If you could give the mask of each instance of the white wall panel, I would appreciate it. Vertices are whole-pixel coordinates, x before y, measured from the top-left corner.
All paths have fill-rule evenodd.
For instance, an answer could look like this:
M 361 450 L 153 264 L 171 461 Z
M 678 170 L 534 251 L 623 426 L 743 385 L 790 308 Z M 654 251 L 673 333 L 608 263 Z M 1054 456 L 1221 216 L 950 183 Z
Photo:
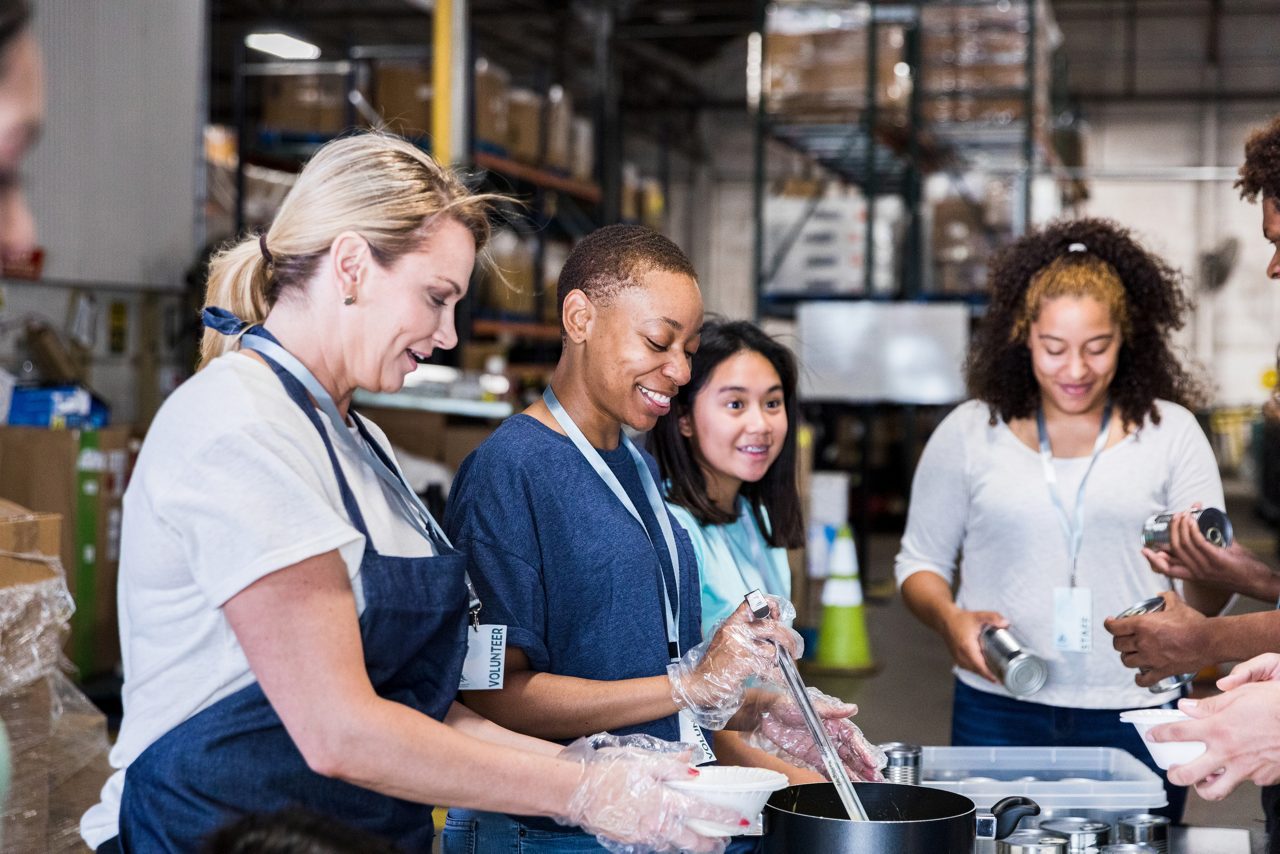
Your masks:
M 198 211 L 196 157 L 200 128 L 204 118 L 205 16 L 203 0 L 36 0 L 36 27 L 47 60 L 48 116 L 44 136 L 32 158 L 29 173 L 30 195 L 46 256 L 45 276 L 51 279 L 178 286 L 195 253 Z
M 1214 388 L 1214 402 L 1221 405 L 1261 403 L 1268 393 L 1261 383 L 1262 374 L 1274 364 L 1276 344 L 1280 337 L 1280 286 L 1266 279 L 1265 269 L 1271 250 L 1261 236 L 1261 209 L 1239 199 L 1230 175 L 1243 159 L 1243 142 L 1251 128 L 1266 121 L 1273 110 L 1268 106 L 1242 105 L 1216 109 L 1187 104 L 1095 106 L 1090 112 L 1089 166 L 1113 173 L 1156 166 L 1227 166 L 1226 174 L 1213 181 L 1157 180 L 1093 179 L 1086 214 L 1113 217 L 1136 231 L 1146 243 L 1186 274 L 1188 291 L 1197 304 L 1187 328 L 1178 340 L 1206 369 Z M 1239 260 L 1225 284 L 1213 292 L 1205 291 L 1198 280 L 1200 255 L 1233 237 L 1240 241 Z

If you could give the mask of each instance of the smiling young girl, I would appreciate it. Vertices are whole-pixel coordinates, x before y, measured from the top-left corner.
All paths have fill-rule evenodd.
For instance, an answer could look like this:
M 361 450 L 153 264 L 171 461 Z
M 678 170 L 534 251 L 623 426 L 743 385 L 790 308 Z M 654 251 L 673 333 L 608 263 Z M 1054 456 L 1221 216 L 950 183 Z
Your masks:
M 666 484 L 668 509 L 690 535 L 701 575 L 702 627 L 706 635 L 731 613 L 752 588 L 790 599 L 791 584 L 786 549 L 803 545 L 804 535 L 796 477 L 795 433 L 797 369 L 794 354 L 748 321 L 710 321 L 702 326 L 700 346 L 692 361 L 690 381 L 677 392 L 671 412 L 659 419 L 649 440 Z M 750 747 L 737 733 L 721 732 L 715 735 L 715 749 L 722 762 L 769 767 L 787 774 L 793 783 L 816 782 L 824 778 Z
M 750 323 L 710 321 L 703 326 L 699 350 L 693 359 L 690 381 L 679 390 L 670 413 L 660 419 L 651 436 L 651 446 L 667 485 L 667 505 L 691 536 L 702 576 L 702 626 L 705 634 L 732 612 L 751 588 L 790 599 L 790 573 L 785 549 L 803 545 L 804 533 L 796 481 L 795 432 L 797 371 L 794 354 Z
M 952 411 L 930 438 L 916 472 L 896 573 L 905 601 L 920 619 L 944 638 L 957 667 L 951 741 L 957 745 L 1115 746 L 1150 764 L 1151 758 L 1132 726 L 1118 722 L 1118 710 L 1169 704 L 1178 693 L 1153 694 L 1137 686 L 1103 628 L 1103 619 L 1169 587 L 1149 570 L 1140 552 L 1140 530 L 1148 516 L 1201 501 L 1221 507 L 1222 487 L 1209 444 L 1188 407 L 1201 402 L 1196 384 L 1176 359 L 1169 337 L 1182 323 L 1187 308 L 1175 272 L 1114 223 L 1101 220 L 1063 221 L 1022 238 L 1002 254 L 991 271 L 991 306 L 969 354 L 968 383 L 974 399 Z M 978 638 L 983 624 L 1008 625 L 1049 665 L 1048 683 L 1030 697 L 1015 698 L 995 678 L 983 660 Z M 1190 606 L 1213 614 L 1224 604 L 1224 595 L 1189 581 L 1179 587 Z M 1179 820 L 1186 790 L 1168 785 L 1169 815 Z

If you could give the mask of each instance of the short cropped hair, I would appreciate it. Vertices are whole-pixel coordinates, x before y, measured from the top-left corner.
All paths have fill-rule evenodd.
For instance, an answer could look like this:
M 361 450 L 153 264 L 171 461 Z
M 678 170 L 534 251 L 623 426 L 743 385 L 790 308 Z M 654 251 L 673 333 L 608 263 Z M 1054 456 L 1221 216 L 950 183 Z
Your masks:
M 565 297 L 573 290 L 580 290 L 594 303 L 607 306 L 623 290 L 640 285 L 645 275 L 655 270 L 686 275 L 697 282 L 697 275 L 687 256 L 676 244 L 656 231 L 640 225 L 620 224 L 606 226 L 587 235 L 571 251 L 561 271 L 557 288 L 557 309 L 562 316 Z
M 1241 197 L 1254 203 L 1259 195 L 1280 205 L 1280 116 L 1276 116 L 1266 125 L 1255 130 L 1248 138 L 1245 144 L 1245 161 L 1239 170 L 1239 177 L 1233 186 L 1240 190 Z

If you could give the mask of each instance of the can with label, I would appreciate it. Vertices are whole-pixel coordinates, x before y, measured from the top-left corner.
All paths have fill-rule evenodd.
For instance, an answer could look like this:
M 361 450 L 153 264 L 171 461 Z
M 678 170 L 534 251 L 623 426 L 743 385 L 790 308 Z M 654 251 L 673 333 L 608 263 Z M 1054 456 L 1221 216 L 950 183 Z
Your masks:
M 1023 645 L 1010 630 L 986 624 L 981 630 L 980 643 L 986 663 L 1009 691 L 1016 696 L 1029 696 L 1040 690 L 1048 679 L 1048 667 L 1044 660 L 1025 649 Z
M 921 766 L 922 748 L 918 745 L 899 742 L 890 742 L 879 746 L 886 754 L 887 762 L 883 772 L 887 782 L 914 785 L 919 785 L 921 776 Z
M 1170 819 L 1163 816 L 1145 813 L 1124 816 L 1119 819 L 1116 826 L 1118 842 L 1138 843 L 1148 845 L 1162 854 L 1167 854 Z
M 1204 508 L 1189 512 L 1206 540 L 1215 546 L 1226 547 L 1232 544 L 1233 536 L 1231 522 L 1224 511 L 1214 508 Z M 1169 525 L 1177 514 L 1171 513 L 1153 515 L 1143 525 L 1143 546 L 1159 551 L 1167 551 L 1170 547 Z
M 1153 613 L 1165 610 L 1165 600 L 1161 597 L 1152 597 L 1129 607 L 1116 616 L 1116 620 Z M 1185 673 L 1178 675 L 1171 675 L 1150 686 L 1149 690 L 1155 694 L 1165 693 L 1189 683 L 1194 679 L 1195 673 Z
M 1083 817 L 1063 817 L 1041 821 L 1040 829 L 1068 838 L 1068 851 L 1072 854 L 1083 852 L 1096 852 L 1099 847 L 1109 842 L 1111 829 L 1110 824 Z

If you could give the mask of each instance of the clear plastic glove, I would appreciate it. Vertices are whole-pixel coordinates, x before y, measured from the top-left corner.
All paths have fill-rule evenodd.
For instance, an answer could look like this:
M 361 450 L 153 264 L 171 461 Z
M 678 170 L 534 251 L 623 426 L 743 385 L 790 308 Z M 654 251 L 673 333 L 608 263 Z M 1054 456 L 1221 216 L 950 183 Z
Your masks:
M 747 736 L 750 743 L 793 764 L 828 775 L 819 748 L 811 736 L 801 711 L 788 694 L 761 691 L 756 693 L 758 708 L 757 723 Z M 882 782 L 887 758 L 882 750 L 868 741 L 859 728 L 849 719 L 858 712 L 858 707 L 825 694 L 810 686 L 807 692 L 850 779 L 854 781 Z
M 668 666 L 673 698 L 678 708 L 688 710 L 702 728 L 721 730 L 742 705 L 748 681 L 754 678 L 770 679 L 777 666 L 775 645 L 797 658 L 803 653 L 803 642 L 799 635 L 780 621 L 794 619 L 795 612 L 790 602 L 775 596 L 767 596 L 772 619 L 754 620 L 745 602 L 719 625 L 710 637 Z
M 686 820 L 693 819 L 747 828 L 751 821 L 734 810 L 703 801 L 664 785 L 667 780 L 687 780 L 700 773 L 688 764 L 692 751 L 684 744 L 667 742 L 645 735 L 617 737 L 605 733 L 577 740 L 560 752 L 559 758 L 581 763 L 584 772 L 569 802 L 566 815 L 553 817 L 562 824 L 575 825 L 596 836 L 600 844 L 613 854 L 644 854 L 683 851 L 711 854 L 722 853 L 729 838 L 702 836 L 686 827 Z

